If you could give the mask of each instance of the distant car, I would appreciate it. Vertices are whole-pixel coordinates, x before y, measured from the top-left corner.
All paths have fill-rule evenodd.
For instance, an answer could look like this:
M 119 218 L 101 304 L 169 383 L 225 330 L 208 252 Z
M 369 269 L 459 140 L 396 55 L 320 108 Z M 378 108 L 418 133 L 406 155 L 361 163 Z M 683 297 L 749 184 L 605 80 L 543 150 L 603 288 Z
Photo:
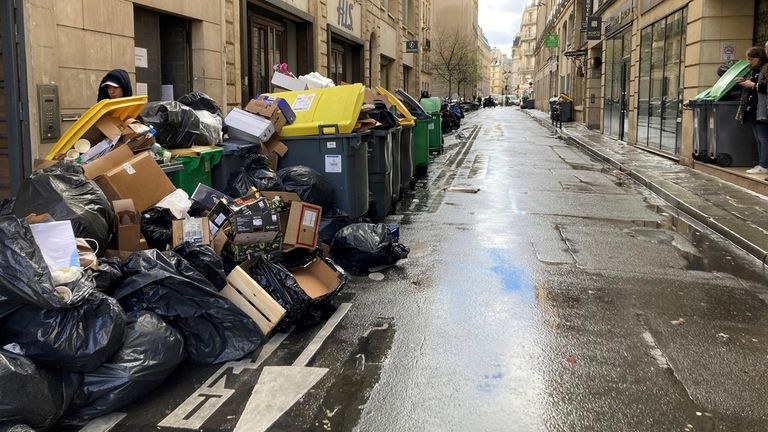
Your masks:
M 513 105 L 519 106 L 520 104 L 520 99 L 518 95 L 514 94 L 512 95 L 510 95 L 508 101 Z

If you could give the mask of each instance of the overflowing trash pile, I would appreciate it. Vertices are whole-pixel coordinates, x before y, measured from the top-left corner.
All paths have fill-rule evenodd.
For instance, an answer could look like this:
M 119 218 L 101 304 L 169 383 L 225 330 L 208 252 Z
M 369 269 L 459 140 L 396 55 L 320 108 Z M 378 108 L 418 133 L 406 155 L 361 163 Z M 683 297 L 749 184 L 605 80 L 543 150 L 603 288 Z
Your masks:
M 22 424 L 38 430 L 55 430 L 56 425 L 78 426 L 121 408 L 153 391 L 183 363 L 212 364 L 240 359 L 252 353 L 277 329 L 318 324 L 333 308 L 333 302 L 349 283 L 347 272 L 364 273 L 391 266 L 408 256 L 408 248 L 399 243 L 399 227 L 349 212 L 339 206 L 339 188 L 324 173 L 305 165 L 278 166 L 282 158 L 298 149 L 281 141 L 281 130 L 301 121 L 295 96 L 291 105 L 277 94 L 257 96 L 243 110 L 235 109 L 226 115 L 213 99 L 198 91 L 174 101 L 146 103 L 146 97 L 124 98 L 116 109 L 110 100 L 101 101 L 41 160 L 13 198 L 0 203 L 0 394 L 5 396 L 0 411 L 0 426 Z M 371 128 L 396 128 L 398 120 L 390 104 L 367 89 L 350 133 L 363 134 Z M 337 88 L 316 75 L 306 80 L 320 90 Z M 226 166 L 222 161 L 228 141 L 238 149 Z M 212 176 L 225 179 L 217 185 Z

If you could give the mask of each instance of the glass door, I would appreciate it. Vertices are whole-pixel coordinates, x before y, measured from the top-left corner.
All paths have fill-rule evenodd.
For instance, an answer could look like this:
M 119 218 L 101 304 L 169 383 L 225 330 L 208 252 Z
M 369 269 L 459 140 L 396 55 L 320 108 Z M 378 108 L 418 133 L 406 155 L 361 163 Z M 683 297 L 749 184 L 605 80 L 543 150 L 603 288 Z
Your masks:
M 285 44 L 284 29 L 282 25 L 253 16 L 249 20 L 249 75 L 250 97 L 271 91 L 270 84 L 273 65 L 285 62 Z
M 642 146 L 672 154 L 678 155 L 680 150 L 681 131 L 682 93 L 683 88 L 682 69 L 684 61 L 686 34 L 686 9 L 683 9 L 641 30 L 640 64 L 637 143 Z

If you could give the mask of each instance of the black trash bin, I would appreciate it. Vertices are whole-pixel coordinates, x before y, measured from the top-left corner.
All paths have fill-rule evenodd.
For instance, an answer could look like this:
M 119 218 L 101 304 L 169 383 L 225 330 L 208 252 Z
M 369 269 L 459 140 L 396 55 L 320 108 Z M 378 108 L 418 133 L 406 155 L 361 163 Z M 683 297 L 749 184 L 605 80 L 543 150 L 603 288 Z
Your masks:
M 755 167 L 758 163 L 757 144 L 750 124 L 742 124 L 735 120 L 740 101 L 715 101 L 710 104 L 708 127 L 708 151 L 710 160 L 719 166 L 726 167 Z

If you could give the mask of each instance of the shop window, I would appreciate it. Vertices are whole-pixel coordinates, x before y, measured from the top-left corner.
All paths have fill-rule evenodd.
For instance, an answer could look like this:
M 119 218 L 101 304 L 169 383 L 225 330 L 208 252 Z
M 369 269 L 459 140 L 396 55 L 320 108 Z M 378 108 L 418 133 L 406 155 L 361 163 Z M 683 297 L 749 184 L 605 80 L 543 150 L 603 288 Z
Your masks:
M 684 62 L 684 50 L 686 35 L 686 10 L 683 9 L 641 30 L 640 61 L 638 99 L 638 117 L 637 144 L 672 154 L 679 154 L 681 134 L 681 123 L 679 119 L 681 112 L 682 90 L 682 69 Z
M 134 94 L 146 93 L 149 100 L 175 99 L 191 91 L 192 87 L 191 76 L 190 25 L 187 20 L 174 16 L 168 15 L 137 7 L 134 10 L 134 21 L 135 47 L 146 49 L 146 54 L 141 65 L 136 65 L 136 80 L 137 84 Z

